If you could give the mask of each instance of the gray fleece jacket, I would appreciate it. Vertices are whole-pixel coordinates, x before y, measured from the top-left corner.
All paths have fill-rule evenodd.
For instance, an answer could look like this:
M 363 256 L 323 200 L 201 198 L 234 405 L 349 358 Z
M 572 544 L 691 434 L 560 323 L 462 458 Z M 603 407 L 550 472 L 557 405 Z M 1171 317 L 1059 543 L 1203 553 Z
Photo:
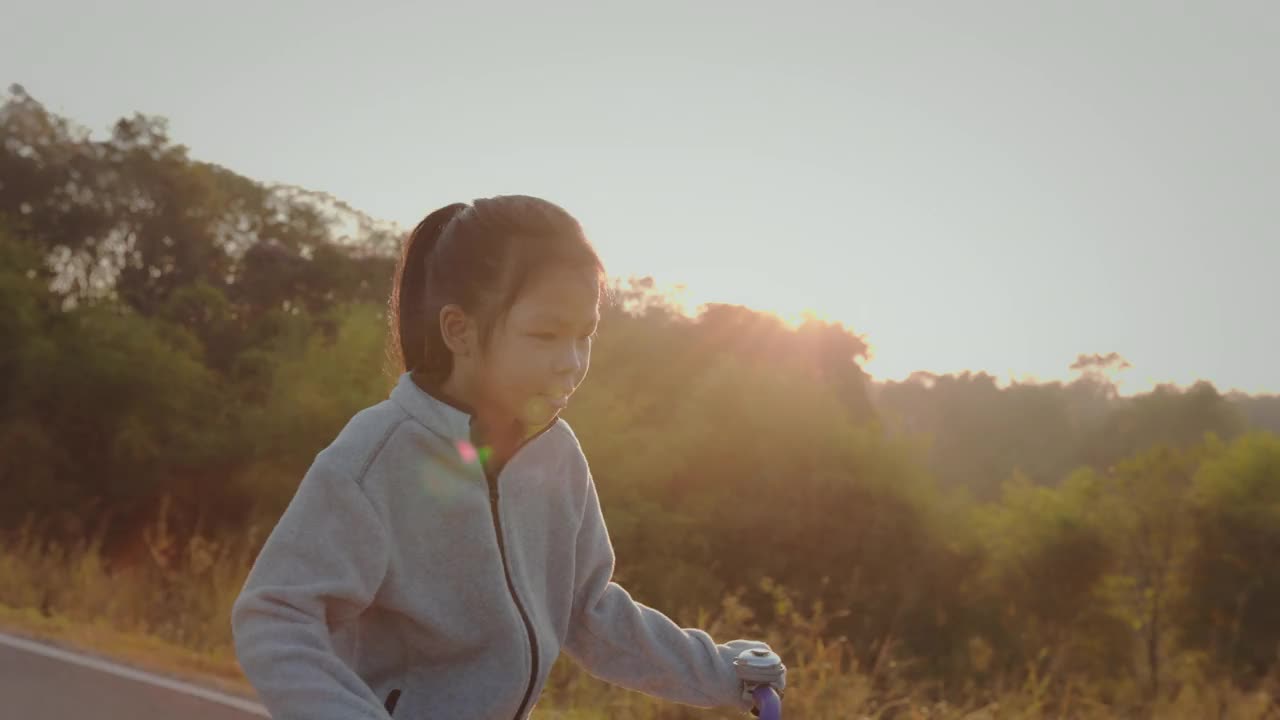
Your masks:
M 740 640 L 718 645 L 704 631 L 680 628 L 663 614 L 636 602 L 612 580 L 614 555 L 586 460 L 569 426 L 561 418 L 524 445 L 496 477 L 488 478 L 479 464 L 461 458 L 457 443 L 471 440 L 470 415 L 422 391 L 406 373 L 385 401 L 357 413 L 329 447 L 320 452 L 261 551 L 234 606 L 232 620 L 237 657 L 263 703 L 276 720 L 388 720 L 387 699 L 395 697 L 395 719 L 462 718 L 521 720 L 529 715 L 561 650 L 602 680 L 678 703 L 749 710 L 731 662 L 741 651 L 764 643 Z

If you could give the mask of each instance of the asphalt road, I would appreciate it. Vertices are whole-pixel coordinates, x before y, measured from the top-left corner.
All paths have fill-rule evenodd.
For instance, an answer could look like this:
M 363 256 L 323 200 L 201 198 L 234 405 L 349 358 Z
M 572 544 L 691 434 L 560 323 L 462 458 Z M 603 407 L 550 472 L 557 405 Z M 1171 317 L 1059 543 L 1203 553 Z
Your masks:
M 247 700 L 96 658 L 0 633 L 0 720 L 138 720 L 162 719 L 201 720 L 256 720 L 269 717 L 260 705 Z

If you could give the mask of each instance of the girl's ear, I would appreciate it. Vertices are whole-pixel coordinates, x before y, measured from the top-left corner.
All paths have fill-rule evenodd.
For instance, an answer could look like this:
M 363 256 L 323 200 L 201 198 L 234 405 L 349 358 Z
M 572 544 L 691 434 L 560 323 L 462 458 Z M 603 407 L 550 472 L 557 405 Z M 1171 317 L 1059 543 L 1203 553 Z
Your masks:
M 439 315 L 440 331 L 445 344 L 453 355 L 458 358 L 472 357 L 479 351 L 479 340 L 478 329 L 475 322 L 457 304 L 449 304 L 442 308 Z

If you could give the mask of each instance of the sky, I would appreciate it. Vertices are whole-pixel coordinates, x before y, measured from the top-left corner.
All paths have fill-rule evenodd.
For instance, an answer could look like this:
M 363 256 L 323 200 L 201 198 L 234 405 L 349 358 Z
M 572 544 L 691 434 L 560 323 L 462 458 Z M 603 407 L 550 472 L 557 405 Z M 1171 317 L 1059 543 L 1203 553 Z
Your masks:
M 373 216 L 409 226 L 440 205 L 503 193 L 532 193 L 562 204 L 582 221 L 612 275 L 652 276 L 691 309 L 705 302 L 737 303 L 796 319 L 807 310 L 863 336 L 873 350 L 864 366 L 875 379 L 902 379 L 912 372 L 985 371 L 1005 380 L 1068 380 L 1077 355 L 1118 352 L 1134 366 L 1117 376 L 1124 393 L 1207 378 L 1223 391 L 1280 392 L 1280 4 L 1272 2 L 787 2 L 383 2 L 363 7 L 294 2 L 0 2 L 0 82 L 18 82 L 46 106 L 103 135 L 116 118 L 139 112 L 168 118 L 172 136 L 198 157 L 254 178 L 330 192 Z

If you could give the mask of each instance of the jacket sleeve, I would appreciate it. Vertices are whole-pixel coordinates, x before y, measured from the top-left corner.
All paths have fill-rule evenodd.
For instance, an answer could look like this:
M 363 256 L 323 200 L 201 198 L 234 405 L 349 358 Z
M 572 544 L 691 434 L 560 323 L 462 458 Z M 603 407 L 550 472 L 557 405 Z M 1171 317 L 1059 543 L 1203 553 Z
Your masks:
M 328 624 L 354 617 L 370 605 L 389 565 L 390 544 L 385 525 L 353 477 L 326 464 L 322 453 L 308 471 L 287 508 L 259 554 L 231 613 L 235 651 L 243 670 L 273 718 L 319 720 L 386 720 L 390 717 L 370 687 L 334 652 Z
M 767 647 L 764 643 L 739 639 L 718 645 L 704 630 L 681 628 L 661 612 L 634 601 L 625 589 L 611 581 L 615 558 L 593 482 L 588 477 L 587 498 L 576 545 L 574 606 L 564 649 L 568 655 L 598 679 L 673 702 L 706 708 L 727 706 L 750 711 L 752 702 L 741 697 L 741 684 L 731 663 L 745 649 Z

